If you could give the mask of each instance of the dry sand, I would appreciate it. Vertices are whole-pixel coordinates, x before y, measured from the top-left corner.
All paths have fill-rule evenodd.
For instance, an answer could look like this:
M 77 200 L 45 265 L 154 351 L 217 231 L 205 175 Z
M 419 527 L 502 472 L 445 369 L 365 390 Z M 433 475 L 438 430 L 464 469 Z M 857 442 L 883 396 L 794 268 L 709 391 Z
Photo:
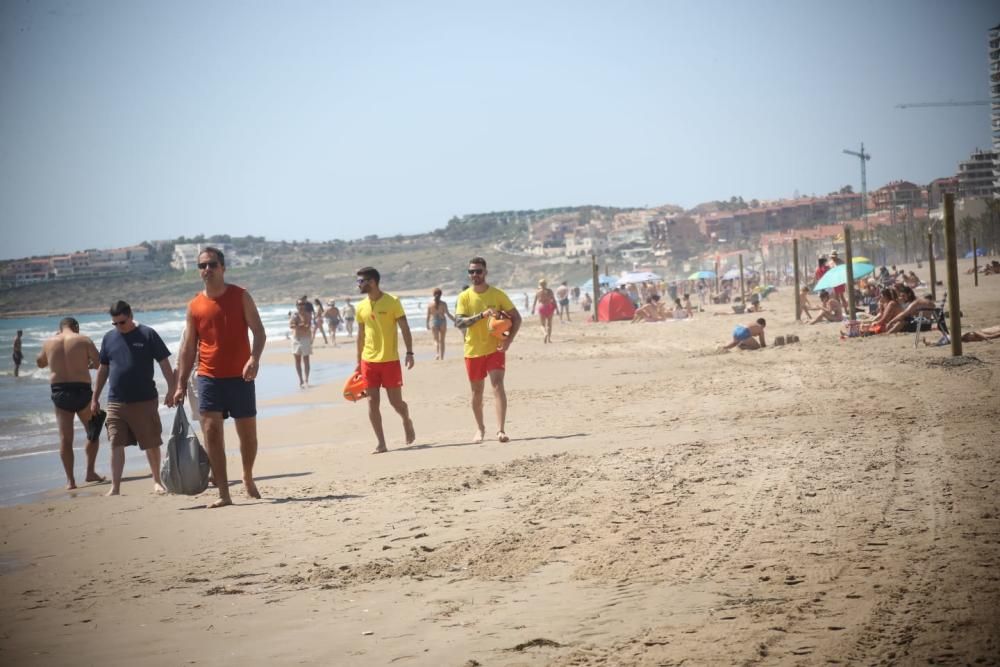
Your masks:
M 702 314 L 691 322 L 556 325 L 553 345 L 543 345 L 532 317 L 508 355 L 509 444 L 474 444 L 458 334 L 451 332 L 448 360 L 434 363 L 429 338 L 418 339 L 418 361 L 404 388 L 418 432 L 417 445 L 401 447 L 401 422 L 382 402 L 391 453 L 375 457 L 365 406 L 343 403 L 337 385 L 313 388 L 283 402 L 315 402 L 318 407 L 262 421 L 258 472 L 263 501 L 249 501 L 234 486 L 235 508 L 199 510 L 211 497 L 152 497 L 148 478 L 128 481 L 120 498 L 101 498 L 102 486 L 0 511 L 2 529 L 0 662 L 10 665 L 96 664 L 539 665 L 803 664 L 997 664 L 1000 647 L 1000 377 L 1000 344 L 971 343 L 955 364 L 947 347 L 914 349 L 912 334 L 841 341 L 834 327 L 793 324 L 790 287 L 765 301 L 769 337 L 796 332 L 801 343 L 754 352 L 714 353 L 743 316 Z M 983 277 L 977 290 L 963 273 L 965 322 L 977 327 L 1000 323 L 1000 277 Z M 351 360 L 353 350 L 318 348 L 317 361 Z M 231 471 L 239 469 L 231 430 Z M 487 426 L 493 428 L 492 404 L 487 398 Z M 270 358 L 289 360 L 276 344 Z

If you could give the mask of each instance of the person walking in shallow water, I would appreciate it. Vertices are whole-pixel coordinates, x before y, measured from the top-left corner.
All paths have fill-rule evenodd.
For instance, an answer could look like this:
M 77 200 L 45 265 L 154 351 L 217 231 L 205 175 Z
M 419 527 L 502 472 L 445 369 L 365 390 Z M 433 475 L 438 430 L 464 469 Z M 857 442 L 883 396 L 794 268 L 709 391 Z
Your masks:
M 368 404 L 370 421 L 377 440 L 375 454 L 387 452 L 380 410 L 380 388 L 384 388 L 390 403 L 402 419 L 406 445 L 412 444 L 416 438 L 414 428 L 407 405 L 402 398 L 403 381 L 399 358 L 397 328 L 401 334 L 406 348 L 405 363 L 407 370 L 412 369 L 414 364 L 412 338 L 404 310 L 398 298 L 380 290 L 380 273 L 374 267 L 365 267 L 357 271 L 357 284 L 359 292 L 365 294 L 367 298 L 359 302 L 357 309 L 357 371 L 361 373 L 368 385 Z
M 13 343 L 12 358 L 14 365 L 14 377 L 18 377 L 20 367 L 23 361 L 22 342 L 23 333 L 20 329 L 16 331 L 16 336 Z
M 167 386 L 164 404 L 173 408 L 175 375 L 169 361 L 170 352 L 156 331 L 144 325 L 135 323 L 130 305 L 124 301 L 117 301 L 109 310 L 114 328 L 103 337 L 99 358 L 100 363 L 90 407 L 95 414 L 100 407 L 99 400 L 105 384 L 109 384 L 106 425 L 112 452 L 112 487 L 107 496 L 119 495 L 125 461 L 125 446 L 136 444 L 145 452 L 152 476 L 154 493 L 161 494 L 166 493 L 160 478 L 162 427 L 158 410 L 158 394 L 154 378 L 154 363 L 159 365 Z
M 447 327 L 447 319 L 455 320 L 454 316 L 449 312 L 447 304 L 442 299 L 442 289 L 435 289 L 432 294 L 433 298 L 432 302 L 428 304 L 426 328 L 431 331 L 435 341 L 436 347 L 436 353 L 435 360 L 444 360 Z
M 58 333 L 45 341 L 36 361 L 38 368 L 50 368 L 51 399 L 54 405 L 60 436 L 60 455 L 67 480 L 67 489 L 75 489 L 73 441 L 74 433 L 73 422 L 74 414 L 86 428 L 92 415 L 90 404 L 93 395 L 89 370 L 98 366 L 99 356 L 96 346 L 89 337 L 79 334 L 79 322 L 70 316 L 60 321 Z M 87 461 L 85 482 L 102 482 L 106 480 L 94 471 L 100 441 L 96 437 L 86 443 L 85 452 Z
M 186 330 L 179 356 L 177 385 L 174 396 L 175 405 L 183 402 L 197 353 L 198 359 L 197 390 L 201 420 L 214 481 L 219 491 L 220 499 L 209 507 L 220 507 L 232 504 L 228 482 L 223 425 L 227 417 L 233 417 L 240 445 L 245 493 L 252 498 L 261 498 L 252 474 L 257 452 L 255 382 L 267 335 L 251 295 L 243 288 L 224 282 L 225 262 L 223 253 L 215 247 L 206 247 L 198 256 L 198 268 L 205 286 L 188 304 Z M 253 344 L 251 348 L 248 331 L 253 332 Z

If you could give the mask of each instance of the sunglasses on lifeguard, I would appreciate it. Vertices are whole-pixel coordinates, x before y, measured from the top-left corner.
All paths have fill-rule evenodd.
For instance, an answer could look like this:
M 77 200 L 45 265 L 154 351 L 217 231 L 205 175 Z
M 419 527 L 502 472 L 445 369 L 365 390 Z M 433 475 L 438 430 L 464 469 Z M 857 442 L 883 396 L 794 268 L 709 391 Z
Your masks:
M 219 265 L 219 261 L 214 261 L 202 262 L 197 264 L 198 270 L 206 270 L 204 269 L 209 268 L 216 269 Z
M 371 279 L 367 278 L 366 278 L 361 277 L 357 278 L 356 283 L 357 285 L 361 285 L 369 281 Z
M 471 275 L 480 275 L 484 273 L 484 269 L 480 268 L 475 268 L 477 269 L 468 269 L 468 274 Z

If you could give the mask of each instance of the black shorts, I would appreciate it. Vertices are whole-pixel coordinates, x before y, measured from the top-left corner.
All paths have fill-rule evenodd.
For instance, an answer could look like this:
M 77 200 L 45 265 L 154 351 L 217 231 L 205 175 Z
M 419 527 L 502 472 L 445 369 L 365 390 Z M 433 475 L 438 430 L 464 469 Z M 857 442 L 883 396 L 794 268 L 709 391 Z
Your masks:
M 240 377 L 232 378 L 214 378 L 198 375 L 197 380 L 197 387 L 200 412 L 221 412 L 224 419 L 230 417 L 237 419 L 256 417 L 255 390 L 254 381 L 247 382 Z
M 913 333 L 917 332 L 918 323 L 911 317 L 906 319 L 906 323 L 900 332 L 909 333 Z M 920 323 L 920 331 L 930 331 L 933 323 L 925 321 Z
M 74 382 L 51 383 L 51 399 L 56 408 L 74 413 L 81 411 L 90 404 L 93 395 L 90 383 Z

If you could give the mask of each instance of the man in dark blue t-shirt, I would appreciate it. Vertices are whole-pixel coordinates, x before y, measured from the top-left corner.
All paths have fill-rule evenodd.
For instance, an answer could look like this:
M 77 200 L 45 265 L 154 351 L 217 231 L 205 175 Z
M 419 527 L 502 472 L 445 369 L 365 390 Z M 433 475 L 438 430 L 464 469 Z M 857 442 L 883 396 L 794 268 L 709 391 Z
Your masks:
M 162 428 L 158 411 L 158 394 L 154 379 L 154 361 L 159 365 L 167 385 L 165 405 L 173 407 L 175 377 L 168 359 L 170 354 L 159 335 L 151 328 L 134 322 L 132 311 L 128 303 L 119 300 L 110 308 L 114 329 L 104 336 L 99 354 L 100 364 L 90 410 L 96 412 L 104 385 L 110 380 L 106 423 L 112 450 L 112 488 L 107 495 L 119 495 L 125 459 L 124 447 L 136 443 L 146 452 L 154 483 L 154 493 L 166 493 L 160 478 L 160 452 Z

